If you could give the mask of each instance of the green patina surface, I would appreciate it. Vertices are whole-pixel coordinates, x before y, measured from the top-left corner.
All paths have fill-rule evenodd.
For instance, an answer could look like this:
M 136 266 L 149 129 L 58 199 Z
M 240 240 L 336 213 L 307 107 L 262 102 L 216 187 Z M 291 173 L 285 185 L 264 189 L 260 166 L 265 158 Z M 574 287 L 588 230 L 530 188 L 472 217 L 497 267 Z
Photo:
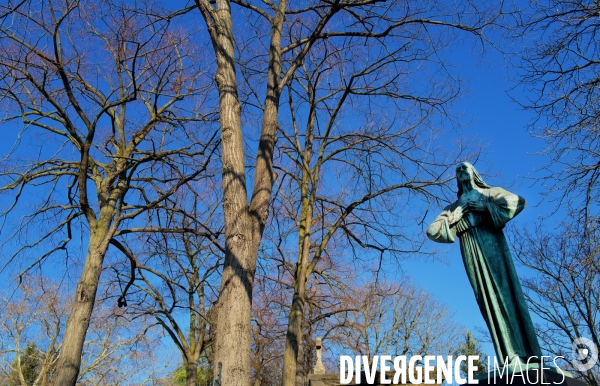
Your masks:
M 427 230 L 429 238 L 436 242 L 453 243 L 458 236 L 464 265 L 481 312 L 488 326 L 499 361 L 504 362 L 507 357 L 510 364 L 518 360 L 525 362 L 531 357 L 541 357 L 541 352 L 510 252 L 502 230 L 505 224 L 522 211 L 525 206 L 525 200 L 521 197 L 498 187 L 491 187 L 484 182 L 471 164 L 462 163 L 457 166 L 457 178 L 459 189 L 458 200 L 445 208 Z

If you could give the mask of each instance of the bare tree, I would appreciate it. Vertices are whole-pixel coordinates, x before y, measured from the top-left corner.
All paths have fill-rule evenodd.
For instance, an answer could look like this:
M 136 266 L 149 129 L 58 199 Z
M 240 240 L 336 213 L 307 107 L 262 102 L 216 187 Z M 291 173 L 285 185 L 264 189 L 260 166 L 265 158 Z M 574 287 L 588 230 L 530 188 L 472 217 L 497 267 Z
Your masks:
M 22 6 L 28 0 L 21 0 L 14 2 L 10 0 L 8 0 L 7 4 L 5 5 L 0 5 L 0 22 L 1 22 L 14 12 L 18 10 L 18 8 Z
M 337 330 L 337 334 L 330 338 L 330 346 L 334 342 L 341 345 L 343 352 L 351 352 L 357 355 L 367 355 L 371 360 L 374 355 L 386 354 L 391 356 L 406 355 L 450 355 L 461 345 L 464 330 L 454 323 L 452 313 L 429 293 L 407 282 L 397 285 L 372 285 L 356 292 L 353 297 L 361 311 L 350 314 L 345 328 Z
M 30 342 L 35 344 L 35 353 L 36 367 L 33 380 L 36 384 L 45 385 L 50 384 L 58 355 L 59 340 L 64 329 L 64 322 L 66 318 L 66 311 L 58 296 L 56 288 L 49 283 L 45 283 L 47 288 L 41 289 L 39 284 L 27 278 L 25 282 L 19 289 L 19 293 L 8 298 L 6 293 L 3 302 L 2 319 L 0 326 L 4 337 L 2 346 L 3 372 L 17 374 L 16 385 L 27 385 L 24 375 L 24 365 L 20 359 Z M 36 326 L 43 326 L 36 335 Z
M 443 34 L 428 34 L 445 26 L 475 33 L 492 23 L 499 10 L 468 2 L 437 7 L 430 2 L 416 5 L 407 1 L 355 1 L 311 2 L 302 5 L 290 4 L 285 0 L 256 4 L 242 0 L 218 0 L 213 4 L 208 0 L 197 0 L 197 4 L 209 33 L 217 63 L 216 72 L 221 128 L 223 176 L 222 180 L 226 254 L 219 299 L 218 326 L 215 349 L 215 380 L 222 385 L 247 385 L 250 378 L 250 342 L 252 290 L 259 247 L 267 220 L 275 176 L 273 161 L 282 93 L 296 75 L 309 53 L 325 40 L 334 42 L 340 50 L 349 53 L 356 44 L 351 44 L 344 49 L 344 38 L 362 41 L 369 50 L 369 54 L 382 59 L 382 65 L 388 55 L 387 48 L 397 51 L 397 39 L 405 39 L 409 46 L 413 36 L 428 36 L 428 43 L 435 43 Z M 253 168 L 254 186 L 248 193 L 242 122 L 246 119 L 251 127 L 256 127 L 262 119 Z M 399 74 L 385 74 L 392 83 Z M 384 75 L 375 64 L 371 73 Z M 232 5 L 237 3 L 239 11 L 234 17 Z M 259 33 L 246 34 L 249 29 Z M 417 40 L 417 45 L 427 42 Z
M 596 347 L 600 347 L 600 276 L 598 227 L 579 223 L 576 216 L 571 222 L 562 223 L 555 232 L 545 231 L 540 223 L 531 231 L 514 229 L 511 239 L 515 252 L 515 257 L 519 262 L 533 271 L 535 276 L 522 278 L 526 298 L 532 311 L 543 321 L 536 326 L 543 348 L 553 356 L 562 356 L 567 368 L 588 384 L 596 386 L 600 384 L 600 362 L 585 372 L 573 366 L 572 342 L 581 337 L 590 339 Z
M 545 141 L 546 147 L 539 152 L 549 160 L 540 172 L 538 179 L 544 183 L 542 194 L 549 196 L 564 213 L 564 223 L 550 225 L 555 229 L 549 232 L 547 220 L 536 225 L 533 230 L 514 230 L 512 241 L 517 251 L 516 258 L 537 275 L 523 280 L 530 309 L 544 321 L 537 326 L 543 348 L 553 355 L 563 355 L 570 363 L 573 339 L 585 336 L 598 346 L 599 307 L 598 232 L 598 195 L 600 168 L 600 137 L 599 70 L 600 48 L 597 43 L 600 26 L 598 20 L 599 2 L 585 0 L 563 1 L 532 2 L 521 14 L 517 32 L 535 45 L 525 45 L 520 57 L 521 61 L 519 80 L 530 99 L 519 100 L 522 106 L 536 114 L 536 120 L 531 124 L 533 135 Z M 598 365 L 587 371 L 578 371 L 569 364 L 572 370 L 589 384 L 598 385 Z
M 525 36 L 526 40 L 519 60 L 521 72 L 519 76 L 520 84 L 527 92 L 527 98 L 519 99 L 522 106 L 536 114 L 536 120 L 531 125 L 533 135 L 546 141 L 546 147 L 539 152 L 550 159 L 540 172 L 548 194 L 559 203 L 568 204 L 572 210 L 579 210 L 580 220 L 587 221 L 588 217 L 597 216 L 598 192 L 600 170 L 599 153 L 600 95 L 598 85 L 600 81 L 600 49 L 596 43 L 600 29 L 597 16 L 600 11 L 600 3 L 590 0 L 565 1 L 552 0 L 533 2 L 523 10 L 517 32 L 519 37 Z
M 255 295 L 253 299 L 252 318 L 251 362 L 252 366 L 252 384 L 258 386 L 280 386 L 282 381 L 282 367 L 286 325 L 284 316 L 287 310 L 286 306 L 289 300 L 285 291 L 280 283 L 270 280 L 258 271 L 255 286 Z M 289 289 L 289 283 L 282 286 Z
M 335 360 L 338 354 L 375 355 L 420 355 L 426 354 L 452 355 L 463 343 L 464 329 L 454 323 L 452 313 L 431 295 L 406 281 L 396 285 L 377 284 L 358 289 L 351 285 L 351 281 L 358 282 L 358 278 L 335 278 L 324 271 L 308 285 L 303 327 L 303 357 L 300 361 L 303 368 L 298 370 L 309 374 L 315 366 L 315 337 L 321 336 L 328 355 L 325 359 L 326 367 L 331 371 L 337 367 Z M 288 290 L 282 290 L 275 278 L 257 275 L 257 295 L 253 309 L 254 321 L 252 355 L 254 385 L 275 386 L 283 382 L 281 368 L 283 364 L 283 351 L 288 323 L 289 307 L 289 293 L 293 288 L 291 279 L 283 279 Z M 339 267 L 334 272 L 341 274 Z
M 385 55 L 370 56 L 362 41 L 348 37 L 341 46 L 352 50 L 349 54 L 330 41 L 318 43 L 288 85 L 289 125 L 281 125 L 282 144 L 277 147 L 283 155 L 277 167 L 283 175 L 277 198 L 279 214 L 290 216 L 289 225 L 297 237 L 296 261 L 286 252 L 279 250 L 281 262 L 295 265 L 292 275 L 294 292 L 290 309 L 284 364 L 284 385 L 302 385 L 306 374 L 303 370 L 303 327 L 306 286 L 325 254 L 334 255 L 333 249 L 346 249 L 340 256 L 374 260 L 379 269 L 386 259 L 398 261 L 419 251 L 421 246 L 408 224 L 418 224 L 430 203 L 441 199 L 446 182 L 446 171 L 463 157 L 462 144 L 458 141 L 450 156 L 435 144 L 435 135 L 442 135 L 429 127 L 430 122 L 456 94 L 459 85 L 448 83 L 445 88 L 435 87 L 444 80 L 431 75 L 429 86 L 422 84 L 410 88 L 410 77 L 439 71 L 430 58 L 443 44 L 439 41 L 425 49 L 420 45 L 418 31 L 413 31 L 410 42 L 389 47 Z M 411 212 L 406 206 L 422 209 Z
M 283 378 L 282 371 L 291 304 L 291 296 L 294 290 L 293 272 L 295 267 L 287 262 L 272 257 L 260 259 L 255 286 L 255 296 L 253 300 L 252 360 L 253 382 L 264 386 L 272 385 L 276 386 L 281 385 Z M 338 328 L 344 328 L 346 319 L 342 316 L 358 310 L 357 306 L 347 301 L 350 293 L 349 283 L 357 276 L 351 272 L 352 268 L 348 262 L 346 267 L 335 266 L 327 254 L 322 261 L 315 279 L 308 282 L 306 290 L 306 302 L 302 324 L 302 356 L 298 361 L 299 371 L 308 375 L 314 366 L 314 337 L 319 336 L 326 337 Z M 272 220 L 281 219 L 281 216 L 275 216 Z M 267 243 L 264 249 L 263 254 L 269 248 Z
M 194 31 L 187 33 L 171 29 L 168 13 L 153 3 L 140 2 L 131 10 L 122 3 L 79 1 L 46 0 L 39 2 L 26 2 L 7 16 L 0 31 L 0 94 L 7 112 L 2 121 L 4 126 L 13 125 L 21 129 L 14 151 L 3 159 L 1 192 L 13 192 L 13 202 L 8 204 L 2 214 L 21 218 L 15 227 L 4 221 L 3 234 L 10 234 L 8 240 L 20 240 L 4 267 L 19 257 L 35 256 L 23 270 L 44 262 L 50 255 L 69 252 L 71 241 L 81 238 L 85 260 L 66 326 L 54 382 L 61 385 L 74 385 L 78 377 L 86 332 L 91 319 L 105 256 L 110 244 L 123 251 L 121 241 L 129 233 L 147 231 L 146 227 L 136 221 L 140 214 L 161 209 L 167 199 L 181 186 L 202 176 L 215 146 L 211 141 L 213 130 L 207 122 L 211 112 L 202 110 L 204 63 L 196 58 L 198 48 L 189 40 Z M 25 202 L 31 211 L 25 211 Z
M 32 385 L 48 386 L 56 384 L 57 361 L 61 350 L 61 344 L 69 309 L 63 290 L 50 280 L 27 275 L 15 291 L 3 293 L 3 304 L 0 322 L 0 331 L 3 337 L 0 349 L 0 357 L 2 361 L 0 372 L 10 379 L 10 385 Z M 151 347 L 158 345 L 158 337 L 146 334 L 144 321 L 140 320 L 135 328 L 112 307 L 101 303 L 91 321 L 84 347 L 84 354 L 77 384 L 86 385 L 121 384 L 138 378 L 140 382 L 151 379 L 163 368 L 154 362 Z M 24 354 L 29 356 L 29 363 L 23 362 Z M 29 371 L 29 377 L 24 376 Z
M 211 371 L 209 380 L 212 376 L 210 348 L 214 340 L 214 309 L 211 305 L 216 303 L 218 295 L 218 281 L 224 249 L 219 238 L 222 232 L 217 190 L 209 183 L 202 186 L 187 187 L 165 201 L 169 204 L 170 211 L 164 211 L 154 221 L 162 225 L 163 232 L 143 233 L 128 253 L 135 262 L 136 271 L 134 284 L 129 292 L 127 313 L 132 315 L 135 319 L 149 316 L 153 318 L 161 329 L 170 337 L 180 354 L 186 376 L 186 386 L 196 386 L 199 365 L 204 364 L 204 372 Z M 131 283 L 132 275 L 124 268 L 115 270 L 117 282 Z

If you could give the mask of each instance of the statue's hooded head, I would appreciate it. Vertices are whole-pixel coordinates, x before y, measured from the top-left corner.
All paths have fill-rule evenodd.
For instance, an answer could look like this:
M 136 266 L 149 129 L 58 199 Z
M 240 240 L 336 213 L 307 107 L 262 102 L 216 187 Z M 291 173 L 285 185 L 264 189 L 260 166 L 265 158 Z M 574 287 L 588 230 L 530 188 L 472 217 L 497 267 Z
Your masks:
M 491 186 L 486 183 L 482 178 L 473 165 L 468 162 L 462 162 L 457 165 L 457 173 L 458 175 L 458 168 L 463 165 L 470 169 L 474 185 L 481 188 L 491 188 Z M 457 181 L 458 191 L 457 196 L 460 197 L 463 193 L 463 189 L 461 184 L 457 175 Z

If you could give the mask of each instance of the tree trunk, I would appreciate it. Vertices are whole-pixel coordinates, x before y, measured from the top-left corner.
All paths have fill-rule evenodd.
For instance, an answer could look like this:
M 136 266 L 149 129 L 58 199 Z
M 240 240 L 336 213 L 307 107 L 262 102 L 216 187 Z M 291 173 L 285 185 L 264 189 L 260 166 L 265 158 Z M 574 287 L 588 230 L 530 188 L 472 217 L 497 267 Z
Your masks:
M 57 365 L 57 374 L 53 384 L 63 386 L 75 386 L 80 369 L 83 346 L 93 310 L 103 261 L 108 245 L 106 232 L 94 232 L 90 237 L 88 251 L 81 278 L 76 290 L 75 298 L 67 322 L 63 340 Z
M 192 361 L 187 361 L 186 366 L 186 386 L 196 386 L 197 384 L 197 363 Z
M 218 30 L 214 41 L 218 70 L 216 78 L 219 94 L 222 147 L 222 163 L 223 205 L 225 224 L 226 253 L 219 295 L 215 349 L 215 384 L 223 386 L 248 386 L 250 378 L 250 317 L 254 268 L 249 252 L 252 235 L 248 222 L 248 207 L 245 172 L 240 103 L 238 97 L 234 60 L 234 52 L 229 1 L 217 1 L 218 23 L 214 24 Z
M 315 116 L 315 109 L 311 109 L 307 129 L 303 159 L 302 177 L 300 189 L 301 195 L 301 207 L 300 222 L 298 231 L 299 243 L 298 259 L 295 276 L 294 294 L 288 320 L 288 327 L 284 352 L 283 371 L 283 377 L 282 382 L 283 386 L 303 386 L 305 377 L 304 354 L 303 330 L 302 326 L 306 297 L 306 286 L 309 274 L 308 269 L 309 263 L 310 239 L 312 223 L 314 197 L 315 191 L 310 192 L 310 180 L 316 185 L 319 171 L 318 167 L 311 171 L 310 164 L 312 153 Z
M 303 345 L 303 335 L 302 322 L 304 314 L 305 294 L 305 288 L 302 293 L 295 291 L 290 312 L 288 319 L 288 328 L 286 336 L 286 342 L 284 352 L 283 386 L 291 386 L 298 385 L 302 386 L 304 381 L 304 369 L 301 357 L 303 353 L 302 347 Z
M 216 0 L 216 22 L 211 24 L 211 35 L 217 59 L 217 81 L 219 96 L 222 148 L 223 202 L 226 252 L 218 303 L 217 326 L 215 344 L 215 358 L 214 377 L 216 386 L 250 386 L 250 352 L 252 289 L 255 272 L 258 249 L 267 217 L 274 178 L 273 165 L 273 152 L 276 135 L 279 100 L 280 54 L 281 28 L 284 18 L 283 10 L 278 11 L 272 33 L 269 61 L 267 93 L 261 134 L 257 156 L 254 188 L 250 206 L 248 200 L 245 173 L 241 113 L 236 79 L 230 3 L 226 0 Z M 279 8 L 285 9 L 286 1 L 282 0 Z
M 293 299 L 288 320 L 288 328 L 286 336 L 286 341 L 284 353 L 283 374 L 283 386 L 303 386 L 305 376 L 304 372 L 303 333 L 302 323 L 304 315 L 304 311 L 306 298 L 306 285 L 308 278 L 308 266 L 310 242 L 310 231 L 312 223 L 312 207 L 311 202 L 308 197 L 308 179 L 306 175 L 301 188 L 302 194 L 302 209 L 299 233 L 300 244 L 299 259 L 296 270 L 295 286 Z

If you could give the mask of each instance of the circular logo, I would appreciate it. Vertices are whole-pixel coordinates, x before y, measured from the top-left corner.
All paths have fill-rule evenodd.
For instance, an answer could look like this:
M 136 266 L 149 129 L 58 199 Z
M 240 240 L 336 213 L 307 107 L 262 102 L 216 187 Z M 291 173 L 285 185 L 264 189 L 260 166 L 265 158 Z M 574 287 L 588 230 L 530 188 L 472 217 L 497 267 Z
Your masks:
M 572 363 L 574 367 L 577 371 L 586 371 L 591 369 L 597 363 L 598 359 L 598 348 L 591 340 L 587 338 L 579 337 L 572 342 Z

